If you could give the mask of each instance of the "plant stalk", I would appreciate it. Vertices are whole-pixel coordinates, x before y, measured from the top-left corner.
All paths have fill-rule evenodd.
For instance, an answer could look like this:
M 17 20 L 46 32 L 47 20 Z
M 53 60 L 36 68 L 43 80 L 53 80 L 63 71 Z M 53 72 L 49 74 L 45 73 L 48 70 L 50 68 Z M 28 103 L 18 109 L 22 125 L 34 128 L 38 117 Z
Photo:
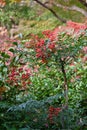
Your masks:
M 61 69 L 64 79 L 64 89 L 65 101 L 65 107 L 68 107 L 68 86 L 66 73 L 65 68 L 64 61 L 60 58 Z

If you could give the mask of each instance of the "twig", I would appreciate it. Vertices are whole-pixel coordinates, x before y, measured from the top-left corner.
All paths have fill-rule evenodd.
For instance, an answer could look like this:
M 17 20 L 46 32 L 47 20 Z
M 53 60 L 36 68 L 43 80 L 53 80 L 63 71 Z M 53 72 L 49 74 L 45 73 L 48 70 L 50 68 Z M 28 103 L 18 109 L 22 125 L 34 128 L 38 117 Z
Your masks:
M 74 5 L 70 7 L 66 6 L 64 6 L 60 4 L 52 3 L 56 6 L 64 9 L 77 11 L 81 13 L 85 16 L 87 17 L 87 11 L 86 11 L 83 9 Z
M 66 20 L 62 18 L 57 14 L 55 14 L 57 13 L 45 4 L 38 0 L 33 0 L 36 2 L 40 5 L 49 10 L 55 17 L 61 21 L 61 22 L 66 23 Z

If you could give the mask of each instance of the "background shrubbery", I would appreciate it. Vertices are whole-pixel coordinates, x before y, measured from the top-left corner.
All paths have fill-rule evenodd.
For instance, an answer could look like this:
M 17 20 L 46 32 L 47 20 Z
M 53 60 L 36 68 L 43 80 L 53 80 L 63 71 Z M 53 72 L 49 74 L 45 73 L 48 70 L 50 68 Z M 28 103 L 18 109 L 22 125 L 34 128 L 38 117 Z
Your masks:
M 37 17 L 39 8 L 27 7 L 26 5 L 22 7 L 17 4 L 10 4 L 5 6 L 0 14 L 0 21 L 2 26 L 6 26 L 8 30 L 2 27 L 0 30 L 3 29 L 3 33 L 0 33 L 0 94 L 0 129 L 3 130 L 49 130 L 64 130 L 62 129 L 71 130 L 87 130 L 87 82 L 86 77 L 87 79 L 87 28 L 86 24 L 77 23 L 69 21 L 62 26 L 57 26 L 61 23 L 56 20 L 51 13 L 47 11 L 47 12 L 43 9 L 39 17 Z M 15 33 L 20 33 L 24 36 L 20 37 L 13 37 L 12 40 L 9 36 L 10 30 L 13 25 L 17 25 L 18 32 Z M 34 7 L 39 7 L 38 5 L 34 5 Z M 57 10 L 56 9 L 53 5 L 53 9 Z M 74 19 L 75 15 L 71 18 Z M 65 10 L 59 10 L 60 12 Z M 84 17 L 80 15 L 81 18 Z

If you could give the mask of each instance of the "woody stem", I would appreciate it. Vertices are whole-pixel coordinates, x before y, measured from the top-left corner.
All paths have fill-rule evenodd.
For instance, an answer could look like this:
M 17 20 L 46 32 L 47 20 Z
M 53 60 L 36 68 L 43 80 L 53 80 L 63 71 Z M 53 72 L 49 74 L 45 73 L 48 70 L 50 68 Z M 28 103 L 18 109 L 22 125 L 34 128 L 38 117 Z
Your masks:
M 64 61 L 60 58 L 61 69 L 64 79 L 64 89 L 65 101 L 65 106 L 68 107 L 68 86 L 66 73 L 65 68 Z

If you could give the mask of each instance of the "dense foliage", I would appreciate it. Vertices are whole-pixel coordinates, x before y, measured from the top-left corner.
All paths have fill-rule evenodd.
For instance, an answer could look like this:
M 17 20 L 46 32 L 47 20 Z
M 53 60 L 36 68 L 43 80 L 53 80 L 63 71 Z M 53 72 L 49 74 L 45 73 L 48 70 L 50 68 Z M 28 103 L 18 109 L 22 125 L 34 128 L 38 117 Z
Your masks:
M 71 0 L 47 0 L 49 1 L 41 0 L 24 0 L 26 1 L 18 0 L 0 0 L 0 130 L 66 130 L 87 130 L 87 23 L 77 23 L 84 21 L 85 17 L 81 14 L 81 10 L 87 15 L 86 11 L 87 3 L 83 0 L 77 0 L 79 1 Z M 67 21 L 65 25 L 59 26 L 61 23 L 61 19 L 65 18 Z M 81 9 L 80 12 L 71 10 L 73 6 Z M 74 22 L 67 20 L 70 19 L 78 22 Z M 57 7 L 58 4 L 64 8 Z M 68 6 L 69 12 L 67 9 Z
M 86 99 L 87 101 L 87 79 L 86 81 L 87 73 L 87 27 L 85 24 L 77 23 L 68 20 L 67 25 L 58 27 L 53 30 L 44 30 L 40 36 L 32 34 L 29 39 L 24 40 L 22 39 L 10 39 L 6 31 L 0 35 L 0 49 L 1 47 L 0 56 L 0 124 L 1 122 L 0 129 L 3 130 L 20 130 L 27 129 L 25 130 L 40 129 L 49 130 L 71 129 L 78 130 L 82 129 L 87 130 L 87 107 L 86 109 L 87 104 Z

